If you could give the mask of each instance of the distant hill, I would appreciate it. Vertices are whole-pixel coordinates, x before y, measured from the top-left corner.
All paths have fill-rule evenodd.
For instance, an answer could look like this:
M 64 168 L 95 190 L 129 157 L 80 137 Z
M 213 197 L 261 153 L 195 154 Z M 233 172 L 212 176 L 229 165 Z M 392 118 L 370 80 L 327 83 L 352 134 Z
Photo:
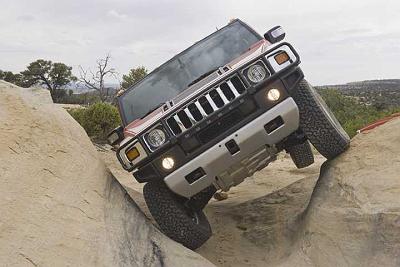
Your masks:
M 71 84 L 67 85 L 65 89 L 71 89 L 76 94 L 81 94 L 94 91 L 93 89 L 89 89 L 81 83 L 77 82 L 72 82 Z M 116 83 L 105 83 L 105 87 L 108 88 L 109 92 L 109 94 L 115 94 L 115 91 L 119 89 L 120 87 L 120 85 Z
M 372 105 L 380 109 L 400 107 L 400 79 L 386 79 L 384 80 L 370 80 L 364 81 L 354 82 L 338 85 L 331 85 L 317 86 L 315 87 L 322 90 L 327 88 L 339 90 L 342 94 L 356 98 L 359 102 L 364 103 L 368 105 Z

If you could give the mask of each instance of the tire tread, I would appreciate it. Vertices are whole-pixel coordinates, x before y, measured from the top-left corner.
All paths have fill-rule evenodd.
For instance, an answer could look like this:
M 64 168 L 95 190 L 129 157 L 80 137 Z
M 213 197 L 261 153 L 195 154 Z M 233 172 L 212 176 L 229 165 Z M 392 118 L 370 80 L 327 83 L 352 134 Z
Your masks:
M 212 233 L 210 225 L 203 211 L 197 211 L 200 224 L 195 224 L 189 215 L 188 215 L 184 205 L 184 198 L 174 194 L 165 184 L 162 180 L 155 182 L 150 182 L 146 183 L 143 189 L 143 192 L 145 200 L 150 212 L 164 234 L 192 250 L 196 249 L 206 242 L 210 237 Z
M 300 126 L 305 133 L 308 139 L 321 154 L 328 159 L 332 159 L 345 151 L 349 146 L 350 138 L 340 125 L 336 125 L 328 118 L 315 95 L 318 94 L 306 80 L 302 80 L 294 91 L 292 95 L 299 108 L 300 118 Z
M 287 151 L 290 155 L 296 167 L 300 169 L 309 166 L 314 163 L 314 155 L 313 155 L 311 147 L 308 141 L 303 142 L 305 143 L 298 144 L 290 147 L 286 149 Z

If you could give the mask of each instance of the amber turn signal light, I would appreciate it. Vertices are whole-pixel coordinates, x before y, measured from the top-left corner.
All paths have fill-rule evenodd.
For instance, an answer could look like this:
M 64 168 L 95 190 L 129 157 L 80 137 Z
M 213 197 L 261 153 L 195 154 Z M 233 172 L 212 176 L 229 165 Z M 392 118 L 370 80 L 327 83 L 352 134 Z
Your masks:
M 140 156 L 140 154 L 137 148 L 135 147 L 131 148 L 128 152 L 127 150 L 126 155 L 129 161 L 133 161 L 134 160 Z
M 290 57 L 288 55 L 285 51 L 283 51 L 274 56 L 275 61 L 280 65 L 281 65 L 286 62 L 289 61 Z

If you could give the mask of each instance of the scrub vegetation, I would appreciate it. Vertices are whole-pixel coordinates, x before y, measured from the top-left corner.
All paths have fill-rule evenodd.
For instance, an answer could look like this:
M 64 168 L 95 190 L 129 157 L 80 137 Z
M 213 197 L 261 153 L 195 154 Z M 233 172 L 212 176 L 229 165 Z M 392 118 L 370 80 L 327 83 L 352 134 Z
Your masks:
M 121 123 L 118 111 L 116 107 L 110 104 L 98 102 L 98 103 L 92 105 L 87 108 L 82 108 L 70 110 L 69 112 L 74 119 L 84 128 L 88 135 L 94 142 L 98 143 L 102 143 L 106 142 L 106 138 L 109 132 L 119 125 Z
M 357 132 L 357 130 L 363 127 L 368 124 L 373 122 L 379 119 L 400 111 L 400 107 L 390 107 L 382 109 L 377 107 L 373 105 L 368 105 L 364 103 L 360 102 L 355 98 L 344 95 L 335 89 L 319 89 L 318 91 L 334 114 L 350 137 L 353 137 Z

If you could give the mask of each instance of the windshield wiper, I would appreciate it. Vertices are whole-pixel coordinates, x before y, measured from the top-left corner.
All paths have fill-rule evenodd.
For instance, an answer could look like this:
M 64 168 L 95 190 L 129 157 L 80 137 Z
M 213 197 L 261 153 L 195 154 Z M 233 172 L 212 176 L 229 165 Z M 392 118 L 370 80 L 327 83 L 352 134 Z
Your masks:
M 162 102 L 160 103 L 154 107 L 150 109 L 147 113 L 143 115 L 140 119 L 142 119 L 151 113 L 165 104 L 165 102 Z
M 211 70 L 201 75 L 197 78 L 188 84 L 188 88 L 189 87 L 194 84 L 198 82 L 204 78 L 208 76 L 220 68 L 221 67 L 217 67 L 217 68 Z

